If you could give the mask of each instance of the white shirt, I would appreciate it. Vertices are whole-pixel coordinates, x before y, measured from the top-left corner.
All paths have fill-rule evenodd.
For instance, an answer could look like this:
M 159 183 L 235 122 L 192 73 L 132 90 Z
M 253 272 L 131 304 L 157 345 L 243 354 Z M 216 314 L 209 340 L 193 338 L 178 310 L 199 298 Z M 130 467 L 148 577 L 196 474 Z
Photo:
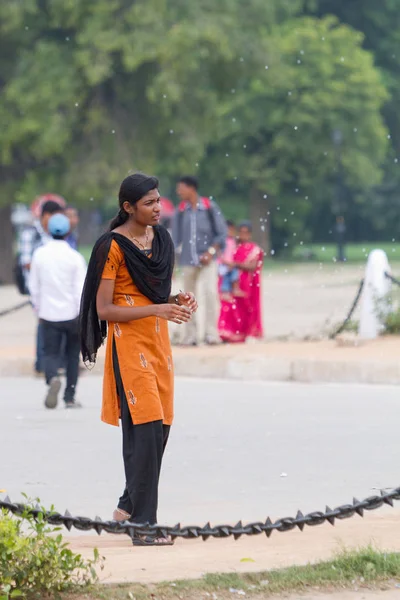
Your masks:
M 29 279 L 29 287 L 32 303 L 40 318 L 52 322 L 68 321 L 77 318 L 79 314 L 81 296 L 86 272 L 86 264 L 81 254 L 71 248 L 66 241 L 53 239 L 45 245 L 38 248 L 33 255 Z

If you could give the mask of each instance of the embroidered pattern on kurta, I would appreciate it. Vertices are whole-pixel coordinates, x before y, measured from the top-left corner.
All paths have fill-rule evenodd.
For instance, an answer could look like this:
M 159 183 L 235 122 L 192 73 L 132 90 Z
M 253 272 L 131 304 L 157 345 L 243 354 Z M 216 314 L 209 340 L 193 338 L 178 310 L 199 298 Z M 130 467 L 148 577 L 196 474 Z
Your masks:
M 125 293 L 125 298 L 128 305 L 130 306 L 134 306 L 134 300 L 130 295 L 126 294 Z
M 129 403 L 134 406 L 136 404 L 137 400 L 135 396 L 132 391 L 133 390 L 129 390 L 126 392 L 127 398 Z

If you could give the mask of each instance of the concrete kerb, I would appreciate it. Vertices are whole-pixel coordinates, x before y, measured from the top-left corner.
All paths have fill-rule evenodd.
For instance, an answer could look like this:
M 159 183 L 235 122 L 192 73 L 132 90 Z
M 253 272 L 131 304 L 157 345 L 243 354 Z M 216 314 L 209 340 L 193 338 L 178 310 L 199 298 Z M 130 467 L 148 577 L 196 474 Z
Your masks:
M 243 346 L 240 352 L 232 355 L 214 352 L 209 353 L 193 350 L 185 352 L 179 351 L 175 353 L 175 372 L 177 376 L 260 381 L 289 381 L 309 383 L 351 383 L 374 384 L 400 384 L 400 361 L 384 360 L 356 360 L 320 359 L 313 357 L 302 358 L 285 356 L 274 356 L 250 352 Z M 0 376 L 32 376 L 33 368 L 33 356 L 19 355 L 10 351 L 9 355 L 0 357 Z M 104 364 L 104 354 L 102 352 L 92 373 L 101 374 Z
M 33 369 L 34 359 L 32 358 L 13 356 L 3 357 L 0 360 L 0 377 L 28 376 L 33 376 Z
M 370 384 L 400 384 L 400 362 L 374 362 L 370 361 L 360 362 L 303 360 L 299 359 L 293 361 L 291 371 L 291 380 L 299 382 L 310 383 L 316 382 L 323 383 L 347 383 Z
M 400 363 L 374 362 L 363 362 L 331 361 L 311 359 L 274 358 L 245 354 L 241 357 L 235 358 L 216 357 L 211 360 L 207 360 L 202 357 L 198 359 L 194 356 L 185 358 L 179 356 L 175 361 L 175 371 L 178 376 L 215 378 L 224 378 L 240 380 L 279 381 L 289 381 L 309 383 L 352 383 L 375 384 L 400 384 Z

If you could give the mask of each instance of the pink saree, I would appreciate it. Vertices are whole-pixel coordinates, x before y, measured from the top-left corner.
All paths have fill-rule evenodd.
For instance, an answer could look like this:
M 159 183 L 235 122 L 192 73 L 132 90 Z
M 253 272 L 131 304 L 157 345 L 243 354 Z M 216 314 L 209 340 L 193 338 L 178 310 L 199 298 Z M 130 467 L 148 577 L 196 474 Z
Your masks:
M 242 343 L 246 341 L 247 337 L 262 338 L 263 334 L 261 307 L 261 274 L 264 254 L 261 248 L 252 242 L 239 245 L 234 256 L 234 261 L 240 270 L 240 264 L 245 264 L 257 260 L 257 266 L 255 271 L 240 271 L 239 286 L 240 291 L 243 293 L 243 297 L 234 297 L 232 301 L 221 299 L 221 310 L 218 325 L 219 335 L 223 341 L 233 343 Z

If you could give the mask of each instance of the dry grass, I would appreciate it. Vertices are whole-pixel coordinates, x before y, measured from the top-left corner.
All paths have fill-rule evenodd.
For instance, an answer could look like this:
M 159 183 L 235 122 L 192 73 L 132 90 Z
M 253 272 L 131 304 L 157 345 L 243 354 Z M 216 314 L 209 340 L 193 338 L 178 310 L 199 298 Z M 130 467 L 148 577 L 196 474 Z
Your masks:
M 282 593 L 337 589 L 372 588 L 381 587 L 400 580 L 400 554 L 379 551 L 372 547 L 368 547 L 355 551 L 342 550 L 330 561 L 254 574 L 217 574 L 207 575 L 198 580 L 180 581 L 150 585 L 138 585 L 100 586 L 83 593 L 65 596 L 63 600 L 220 600 L 248 597 L 255 600 Z

